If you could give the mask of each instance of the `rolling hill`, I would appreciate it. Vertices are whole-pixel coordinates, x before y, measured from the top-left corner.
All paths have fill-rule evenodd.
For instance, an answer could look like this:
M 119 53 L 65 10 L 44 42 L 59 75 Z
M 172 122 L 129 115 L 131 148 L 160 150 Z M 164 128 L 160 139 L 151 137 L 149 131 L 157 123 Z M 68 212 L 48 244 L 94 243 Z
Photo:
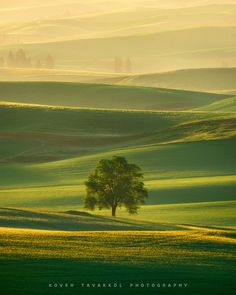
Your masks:
M 64 106 L 95 108 L 121 109 L 154 110 L 188 110 L 210 104 L 219 100 L 230 96 L 224 95 L 167 89 L 157 88 L 113 85 L 95 84 L 71 83 L 47 82 L 0 82 L 0 100 L 5 101 L 23 103 Z
M 133 75 L 103 73 L 95 72 L 86 72 L 67 70 L 51 69 L 30 69 L 8 68 L 0 68 L 0 81 L 41 81 L 72 82 L 106 84 L 116 84 L 130 86 L 140 86 L 149 87 L 166 88 L 184 90 L 231 94 L 229 93 L 236 94 L 235 84 L 236 86 L 236 68 L 223 68 L 187 69 L 175 71 L 159 73 Z
M 0 227 L 6 227 L 48 230 L 79 231 L 101 231 L 114 230 L 118 231 L 145 230 L 173 230 L 182 229 L 182 227 L 180 226 L 169 224 L 145 222 L 119 218 L 121 219 L 116 219 L 108 217 L 103 217 L 98 215 L 94 215 L 81 211 L 75 211 L 71 210 L 63 212 L 53 212 L 55 213 L 44 211 L 28 210 L 9 208 L 0 208 Z
M 70 158 L 75 156 L 92 154 L 95 152 L 107 151 L 121 147 L 137 146 L 141 144 L 151 144 L 220 139 L 232 138 L 234 134 L 233 130 L 235 125 L 235 114 L 230 114 L 207 112 L 165 112 L 110 110 L 100 109 L 88 109 L 56 107 L 10 103 L 0 103 L 0 110 L 1 116 L 0 121 L 1 125 L 0 129 L 1 139 L 1 162 L 44 162 Z
M 235 124 L 235 113 L 195 112 L 165 112 L 98 110 L 73 108 L 53 107 L 3 103 L 1 107 L 1 162 L 0 171 L 2 176 L 0 180 L 1 186 L 0 194 L 2 206 L 10 206 L 48 208 L 77 208 L 81 206 L 84 193 L 83 182 L 94 168 L 97 161 L 102 158 L 108 158 L 115 154 L 123 155 L 129 160 L 140 165 L 144 172 L 146 184 L 150 191 L 149 204 L 198 202 L 209 201 L 229 201 L 235 199 L 235 159 L 234 155 L 235 145 L 235 135 L 233 131 Z
M 236 97 L 231 97 L 233 98 L 224 99 L 218 102 L 213 103 L 201 108 L 198 109 L 200 110 L 211 111 L 224 112 L 228 112 L 233 113 L 231 112 L 236 112 Z
M 227 202 L 209 202 L 186 204 L 155 205 L 145 206 L 139 215 L 134 218 L 127 216 L 125 210 L 119 211 L 119 217 L 115 218 L 110 217 L 109 209 L 104 212 L 97 211 L 92 214 L 82 211 L 75 210 L 59 211 L 61 212 L 30 209 L 4 208 L 0 208 L 0 227 L 20 228 L 44 230 L 78 231 L 101 231 L 105 230 L 128 231 L 160 230 L 161 231 L 186 230 L 199 229 L 200 226 L 211 229 L 217 228 L 231 227 L 235 220 L 234 209 L 235 211 L 236 201 L 231 201 Z M 205 212 L 209 213 L 206 216 Z

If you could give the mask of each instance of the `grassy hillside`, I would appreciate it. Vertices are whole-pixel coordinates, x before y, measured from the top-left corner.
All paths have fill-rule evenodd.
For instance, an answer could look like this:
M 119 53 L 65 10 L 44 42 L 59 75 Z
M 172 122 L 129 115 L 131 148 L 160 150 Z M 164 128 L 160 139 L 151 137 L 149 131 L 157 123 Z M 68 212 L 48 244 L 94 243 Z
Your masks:
M 90 214 L 82 211 L 69 210 L 64 212 L 54 212 L 56 213 L 42 211 L 7 208 L 0 208 L 0 227 L 7 227 L 48 230 L 84 231 L 96 231 L 119 230 L 129 231 L 132 230 L 173 230 L 184 229 L 184 227 L 170 224 L 155 223 L 126 219 L 117 219 Z
M 235 115 L 200 112 L 160 112 L 130 111 L 118 111 L 55 107 L 40 106 L 9 103 L 2 103 L 0 109 L 1 117 L 0 121 L 1 125 L 0 129 L 2 141 L 1 146 L 1 162 L 44 162 L 84 155 L 96 152 L 107 151 L 121 147 L 137 146 L 141 144 L 153 144 L 174 142 L 232 138 L 234 135 L 233 129 L 235 124 Z
M 150 222 L 156 222 L 157 224 L 163 222 L 163 221 L 173 225 L 177 225 L 187 228 L 202 227 L 217 228 L 235 228 L 236 220 L 235 215 L 236 205 L 236 201 L 223 201 L 219 202 L 211 202 L 176 204 L 168 204 L 148 205 L 143 207 L 138 215 L 136 215 L 134 219 L 142 221 L 147 220 Z M 127 214 L 123 209 L 118 212 L 118 218 L 127 218 Z M 100 215 L 102 214 L 107 216 L 111 215 L 109 211 L 102 212 L 96 211 L 96 213 Z
M 140 143 L 150 142 L 149 136 L 159 130 L 168 128 L 183 121 L 188 121 L 193 119 L 192 114 L 171 112 L 167 113 L 143 112 L 118 111 L 66 108 L 12 104 L 2 103 L 0 110 L 1 114 L 0 119 L 1 123 L 0 127 L 2 140 L 1 145 L 1 162 L 45 162 L 60 159 L 64 159 L 86 154 L 92 154 L 95 152 L 133 145 Z M 195 113 L 196 120 L 205 116 L 205 114 Z
M 4 101 L 39 104 L 65 106 L 73 106 L 98 108 L 119 109 L 159 110 L 187 110 L 205 105 L 230 96 L 205 93 L 165 89 L 114 85 L 94 84 L 70 83 L 48 82 L 0 82 L 0 99 Z
M 224 99 L 218 102 L 216 102 L 201 108 L 199 108 L 199 110 L 210 111 L 225 112 L 229 112 L 231 113 L 236 111 L 236 97 L 231 97 L 233 98 Z
M 94 274 L 96 274 L 96 282 L 103 282 L 105 277 L 107 282 L 116 282 L 121 283 L 123 288 L 112 288 L 112 293 L 119 294 L 145 294 L 150 291 L 150 295 L 163 290 L 167 294 L 173 293 L 173 282 L 182 283 L 182 287 L 174 289 L 176 294 L 206 294 L 210 295 L 223 293 L 231 294 L 234 287 L 234 280 L 235 264 L 233 258 L 235 254 L 235 231 L 225 230 L 210 230 L 204 229 L 180 231 L 132 232 L 90 232 L 37 231 L 33 230 L 8 229 L 1 229 L 1 238 L 3 245 L 0 252 L 1 260 L 2 291 L 10 295 L 18 293 L 36 295 L 44 293 L 48 295 L 54 293 L 55 289 L 48 288 L 49 284 L 54 284 L 54 280 L 74 283 L 74 288 L 70 289 L 73 294 L 79 293 L 94 294 L 94 289 L 83 288 L 81 282 L 94 283 Z M 96 288 L 96 294 L 110 294 L 111 289 Z M 130 287 L 129 283 L 136 284 L 149 284 L 149 287 L 142 288 Z M 60 294 L 68 294 L 68 288 L 61 288 Z M 163 283 L 171 283 L 172 289 L 163 287 Z M 13 278 L 8 274 L 14 272 L 14 285 Z M 155 283 L 155 287 L 150 289 L 151 283 Z M 187 288 L 183 287 L 183 283 L 187 284 Z M 29 277 L 31 284 L 27 284 Z M 80 278 L 78 283 L 78 273 Z
M 55 181 L 51 175 L 44 175 L 35 169 L 23 166 L 22 168 L 10 167 L 7 171 L 1 168 L 1 171 L 6 172 L 6 176 L 12 175 L 12 181 L 15 180 L 15 183 L 9 183 L 9 179 L 4 178 L 6 184 L 11 185 L 11 188 L 2 186 L 0 191 L 1 205 L 22 208 L 33 208 L 47 210 L 83 210 L 83 198 L 85 195 L 85 189 L 83 185 L 73 179 L 74 184 L 71 185 L 63 184 L 52 185 L 49 181 Z M 236 181 L 235 176 L 225 176 L 216 176 L 172 178 L 164 180 L 160 179 L 154 180 L 146 180 L 145 184 L 149 191 L 149 198 L 147 202 L 147 206 L 141 208 L 139 215 L 134 217 L 143 220 L 153 218 L 151 219 L 166 222 L 170 219 L 170 217 L 167 209 L 162 221 L 159 217 L 159 211 L 161 204 L 180 204 L 187 203 L 196 204 L 196 209 L 200 202 L 218 202 L 235 200 L 235 195 Z M 199 214 L 196 210 L 195 223 L 206 224 L 211 224 L 213 217 L 206 218 L 201 220 L 196 218 Z M 127 217 L 127 213 L 119 209 L 117 213 L 122 216 Z M 186 218 L 182 215 L 179 215 L 179 221 L 189 219 L 191 215 Z M 102 211 L 96 213 L 111 215 L 110 211 L 106 212 Z M 217 222 L 217 226 L 224 222 L 220 217 Z M 230 220 L 226 223 L 231 226 L 234 225 L 234 221 Z M 219 205 L 219 214 L 224 208 Z M 223 216 L 227 220 L 226 216 L 222 211 Z M 214 216 L 214 209 L 211 216 Z M 234 206 L 231 211 L 235 211 Z M 176 212 L 176 216 L 179 214 Z
M 224 68 L 188 69 L 176 71 L 159 73 L 154 74 L 132 75 L 92 72 L 88 72 L 54 69 L 29 69 L 7 68 L 2 68 L 0 71 L 0 81 L 46 81 L 69 82 L 92 83 L 117 84 L 129 86 L 138 86 L 164 88 L 176 89 L 206 92 L 235 94 L 235 84 L 236 68 Z
M 138 86 L 164 88 L 206 92 L 220 93 L 231 94 L 229 93 L 235 94 L 236 88 L 236 68 L 222 68 L 200 69 L 190 69 L 153 74 L 133 75 L 100 73 L 92 72 L 87 72 L 53 69 L 55 70 L 45 69 L 32 69 L 0 68 L 0 81 L 46 81 L 69 82 L 113 84 L 117 84 L 129 86 Z
M 194 202 L 207 201 L 234 200 L 235 187 L 235 159 L 234 155 L 235 145 L 234 137 L 235 115 L 231 114 L 209 112 L 156 112 L 93 110 L 10 104 L 2 103 L 1 108 L 1 163 L 0 170 L 2 175 L 0 181 L 2 188 L 0 192 L 2 206 L 9 206 L 51 208 L 76 208 L 82 205 L 82 197 L 84 193 L 83 181 L 94 168 L 97 161 L 102 158 L 110 157 L 115 154 L 123 155 L 131 161 L 140 165 L 144 172 L 146 184 L 150 191 L 149 204 Z
M 228 112 L 223 109 L 218 112 L 222 112 L 222 116 L 217 117 L 215 113 L 215 117 L 209 118 L 209 113 L 206 114 L 206 118 L 199 121 L 196 121 L 180 124 L 166 130 L 157 133 L 156 138 L 157 142 L 186 142 L 206 140 L 226 139 L 235 138 L 236 136 L 236 119 L 235 115 L 228 110 L 229 116 L 224 112 Z
M 236 216 L 235 218 L 236 201 L 223 201 L 219 202 L 205 202 L 178 204 L 168 204 L 146 205 L 141 208 L 138 215 L 129 216 L 124 209 L 120 209 L 116 218 L 112 218 L 110 210 L 101 211 L 97 210 L 92 214 L 85 212 L 81 206 L 75 207 L 71 210 L 61 207 L 61 211 L 53 207 L 46 211 L 41 209 L 9 208 L 0 208 L 0 227 L 28 228 L 46 230 L 84 231 L 93 230 L 98 230 L 100 231 L 107 230 L 181 230 L 201 227 L 216 228 L 235 228 Z
M 0 68 L 0 81 L 46 81 L 69 82 L 91 83 L 114 84 L 118 84 L 130 86 L 135 86 L 154 87 L 198 91 L 221 92 L 228 92 L 232 91 L 234 94 L 235 88 L 235 82 L 236 68 L 223 68 L 187 69 L 175 71 L 159 73 L 145 74 L 134 75 L 96 72 L 87 72 L 72 70 L 50 69 L 42 69 L 30 68 L 26 69 L 14 68 Z

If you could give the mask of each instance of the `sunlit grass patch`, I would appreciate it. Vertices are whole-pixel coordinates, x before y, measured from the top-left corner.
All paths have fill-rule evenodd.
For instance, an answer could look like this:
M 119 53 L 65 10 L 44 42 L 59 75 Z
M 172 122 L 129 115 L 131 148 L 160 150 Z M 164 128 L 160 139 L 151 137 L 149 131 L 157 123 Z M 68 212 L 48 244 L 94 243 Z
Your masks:
M 5 229 L 1 228 L 1 258 L 15 258 L 19 257 L 30 258 L 55 258 L 72 259 L 94 261 L 107 261 L 117 263 L 137 263 L 141 264 L 164 263 L 189 263 L 193 260 L 197 260 L 199 264 L 216 264 L 218 259 L 223 259 L 229 262 L 235 254 L 235 246 L 236 242 L 235 237 L 227 236 L 231 231 L 194 230 L 192 231 L 174 231 L 136 232 L 132 231 L 122 232 L 118 231 L 114 232 L 64 232 L 42 231 L 15 229 Z
M 187 187 L 191 187 L 207 185 L 222 184 L 228 185 L 232 184 L 236 184 L 236 175 L 228 175 L 226 176 L 218 176 L 198 177 L 191 177 L 172 179 L 154 180 L 150 180 L 146 182 L 146 184 L 149 189 L 168 188 Z

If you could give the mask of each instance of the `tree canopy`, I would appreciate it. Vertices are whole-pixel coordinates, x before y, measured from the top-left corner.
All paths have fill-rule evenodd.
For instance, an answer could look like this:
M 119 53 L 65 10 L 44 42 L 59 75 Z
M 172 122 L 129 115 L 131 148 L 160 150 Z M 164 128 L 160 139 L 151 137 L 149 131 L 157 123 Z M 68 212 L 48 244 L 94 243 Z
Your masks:
M 85 208 L 91 210 L 98 208 L 99 210 L 112 208 L 112 216 L 115 216 L 117 207 L 124 206 L 130 214 L 136 214 L 140 204 L 145 204 L 145 200 L 148 196 L 148 192 L 144 186 L 143 179 L 143 175 L 140 168 L 137 165 L 129 163 L 124 157 L 118 156 L 113 156 L 112 159 L 103 159 L 98 162 L 94 171 L 85 183 L 86 187 Z

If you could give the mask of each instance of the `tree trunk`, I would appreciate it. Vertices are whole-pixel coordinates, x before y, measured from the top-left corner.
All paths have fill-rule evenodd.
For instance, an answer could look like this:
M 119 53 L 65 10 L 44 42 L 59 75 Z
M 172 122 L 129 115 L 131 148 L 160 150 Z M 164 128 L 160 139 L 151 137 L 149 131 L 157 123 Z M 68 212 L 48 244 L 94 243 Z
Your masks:
M 115 205 L 113 205 L 112 208 L 112 216 L 115 217 L 116 215 L 116 210 L 117 206 Z

